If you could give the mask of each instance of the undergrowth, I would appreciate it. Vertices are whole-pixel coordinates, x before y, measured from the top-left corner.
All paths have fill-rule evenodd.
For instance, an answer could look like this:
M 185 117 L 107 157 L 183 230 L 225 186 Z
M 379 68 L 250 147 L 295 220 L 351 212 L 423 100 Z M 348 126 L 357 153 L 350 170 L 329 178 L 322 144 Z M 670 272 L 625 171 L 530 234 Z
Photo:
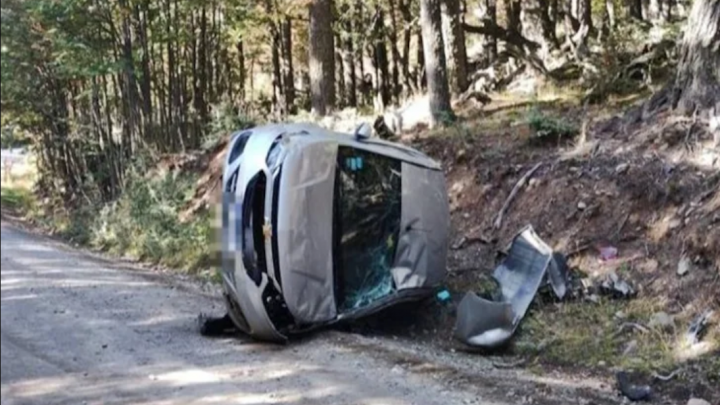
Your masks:
M 160 177 L 148 178 L 132 175 L 120 199 L 99 208 L 97 214 L 87 227 L 89 231 L 88 242 L 92 247 L 118 255 L 127 255 L 140 260 L 188 271 L 198 270 L 206 266 L 209 259 L 209 220 L 206 215 L 201 215 L 186 223 L 179 221 L 178 214 L 192 196 L 195 180 L 193 176 L 168 173 Z
M 528 124 L 533 133 L 532 143 L 558 142 L 568 140 L 575 136 L 578 132 L 577 128 L 564 119 L 552 117 L 543 113 L 537 109 L 533 109 L 529 111 Z
M 147 176 L 140 175 L 144 170 L 137 168 L 128 172 L 124 191 L 117 200 L 105 204 L 88 201 L 73 208 L 66 208 L 59 198 L 51 196 L 36 197 L 29 188 L 2 186 L 2 209 L 10 209 L 44 229 L 75 244 L 89 247 L 118 256 L 126 257 L 187 272 L 196 272 L 210 267 L 211 233 L 209 213 L 201 213 L 186 222 L 180 222 L 178 214 L 193 195 L 196 175 L 180 174 L 168 172 Z

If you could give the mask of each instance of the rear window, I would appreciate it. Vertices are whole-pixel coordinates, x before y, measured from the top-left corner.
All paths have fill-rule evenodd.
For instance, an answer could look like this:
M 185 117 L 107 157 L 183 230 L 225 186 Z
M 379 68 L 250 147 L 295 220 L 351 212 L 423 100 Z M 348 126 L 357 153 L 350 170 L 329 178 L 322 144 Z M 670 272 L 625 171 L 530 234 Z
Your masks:
M 338 152 L 334 202 L 333 225 L 335 273 L 336 281 L 335 289 L 338 308 L 342 312 L 352 311 L 364 307 L 394 291 L 391 269 L 393 264 L 400 230 L 401 210 L 401 161 L 350 147 L 340 147 Z

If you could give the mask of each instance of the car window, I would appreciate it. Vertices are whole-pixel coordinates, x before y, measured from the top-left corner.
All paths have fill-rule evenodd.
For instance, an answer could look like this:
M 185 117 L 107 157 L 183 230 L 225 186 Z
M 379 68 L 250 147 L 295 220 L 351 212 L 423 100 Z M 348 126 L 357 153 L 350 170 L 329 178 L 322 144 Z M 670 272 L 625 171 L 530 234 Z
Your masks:
M 228 162 L 231 163 L 235 161 L 243 152 L 246 145 L 252 133 L 250 131 L 246 131 L 241 133 L 237 135 L 237 142 L 233 146 L 231 151 L 229 155 Z
M 391 293 L 394 289 L 391 269 L 394 259 L 400 227 L 401 201 L 401 161 L 350 147 L 341 147 L 338 151 L 333 222 L 334 226 L 334 251 L 336 286 L 336 297 L 339 310 L 345 312 L 361 308 Z

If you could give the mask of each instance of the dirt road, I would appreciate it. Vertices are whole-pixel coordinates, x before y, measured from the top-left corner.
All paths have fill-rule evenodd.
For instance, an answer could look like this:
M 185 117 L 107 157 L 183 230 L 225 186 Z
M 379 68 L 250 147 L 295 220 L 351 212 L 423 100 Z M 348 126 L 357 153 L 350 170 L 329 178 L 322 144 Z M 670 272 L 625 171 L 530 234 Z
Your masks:
M 520 388 L 507 395 L 509 385 L 523 387 L 520 382 L 499 383 L 506 378 L 462 385 L 437 377 L 443 366 L 435 364 L 432 372 L 415 372 L 386 360 L 395 356 L 390 348 L 379 350 L 371 349 L 374 339 L 349 342 L 347 336 L 336 332 L 318 334 L 314 337 L 282 347 L 256 343 L 238 338 L 209 340 L 197 335 L 194 321 L 201 311 L 222 311 L 219 301 L 136 272 L 115 268 L 51 241 L 29 234 L 2 223 L 2 404 L 298 404 L 448 404 L 563 403 L 570 397 L 579 400 L 581 391 L 564 389 L 565 394 L 555 398 L 543 394 L 544 401 L 531 392 L 519 397 Z

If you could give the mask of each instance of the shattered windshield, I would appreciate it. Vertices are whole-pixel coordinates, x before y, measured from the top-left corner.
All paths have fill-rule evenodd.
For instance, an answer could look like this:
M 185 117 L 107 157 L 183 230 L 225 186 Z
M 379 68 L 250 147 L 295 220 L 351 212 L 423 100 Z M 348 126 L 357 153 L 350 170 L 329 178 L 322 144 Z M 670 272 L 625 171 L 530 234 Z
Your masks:
M 391 271 L 395 254 L 400 225 L 401 201 L 401 166 L 400 161 L 350 147 L 340 147 L 338 153 L 334 208 L 334 253 L 336 285 L 336 294 L 339 311 L 345 312 L 361 308 L 391 293 L 394 289 Z

